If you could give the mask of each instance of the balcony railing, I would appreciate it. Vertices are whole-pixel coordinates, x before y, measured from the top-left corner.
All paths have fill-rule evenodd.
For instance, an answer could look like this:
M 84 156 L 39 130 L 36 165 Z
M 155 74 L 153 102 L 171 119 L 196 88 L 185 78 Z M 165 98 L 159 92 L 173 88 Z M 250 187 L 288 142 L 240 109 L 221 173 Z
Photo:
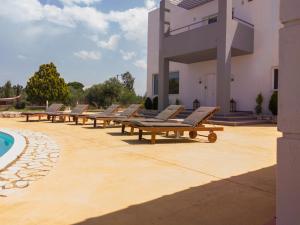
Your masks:
M 194 23 L 192 23 L 188 25 L 173 29 L 166 32 L 166 36 L 170 36 L 175 35 L 192 30 L 198 28 L 212 24 L 216 23 L 218 19 L 218 18 L 217 14 L 210 17 Z M 252 27 L 254 27 L 254 25 L 244 20 L 237 17 L 233 16 L 233 19 L 246 25 Z

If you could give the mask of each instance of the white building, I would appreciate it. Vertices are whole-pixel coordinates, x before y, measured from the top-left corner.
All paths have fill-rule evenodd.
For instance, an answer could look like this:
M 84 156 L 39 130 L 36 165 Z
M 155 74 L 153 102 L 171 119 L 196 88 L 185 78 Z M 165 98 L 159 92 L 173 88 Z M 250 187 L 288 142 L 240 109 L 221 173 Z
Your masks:
M 263 113 L 269 113 L 268 106 L 269 100 L 274 90 L 278 89 L 279 31 L 281 25 L 279 17 L 280 0 L 162 0 L 159 8 L 149 13 L 148 42 L 148 58 L 147 93 L 149 97 L 159 96 L 159 105 L 161 109 L 178 101 L 189 109 L 193 109 L 193 102 L 197 99 L 202 106 L 220 106 L 223 113 L 230 113 L 230 100 L 234 99 L 237 103 L 237 111 L 254 111 L 256 104 L 255 99 L 260 92 L 264 98 Z

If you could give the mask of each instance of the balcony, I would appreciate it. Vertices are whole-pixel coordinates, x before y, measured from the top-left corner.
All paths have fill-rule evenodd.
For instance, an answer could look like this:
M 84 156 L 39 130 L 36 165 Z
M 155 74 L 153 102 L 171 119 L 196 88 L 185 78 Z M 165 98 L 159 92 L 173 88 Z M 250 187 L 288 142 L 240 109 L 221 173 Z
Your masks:
M 217 39 L 219 35 L 220 29 L 218 29 L 217 16 L 189 25 L 171 30 L 167 32 L 163 41 L 163 49 L 164 57 L 171 61 L 189 64 L 204 61 L 213 60 L 217 58 Z M 254 50 L 254 26 L 246 21 L 233 17 L 232 26 L 233 41 L 232 42 L 232 57 L 252 54 Z

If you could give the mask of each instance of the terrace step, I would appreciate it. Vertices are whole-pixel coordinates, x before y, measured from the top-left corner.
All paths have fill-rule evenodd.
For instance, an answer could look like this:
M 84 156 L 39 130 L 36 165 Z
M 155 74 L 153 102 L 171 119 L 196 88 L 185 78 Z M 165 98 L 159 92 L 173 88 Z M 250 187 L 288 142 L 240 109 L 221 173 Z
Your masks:
M 259 120 L 255 119 L 257 120 L 249 120 L 233 121 L 228 121 L 212 120 L 208 120 L 208 123 L 211 124 L 216 125 L 233 126 L 242 126 L 253 125 L 264 124 L 268 124 L 272 123 L 268 120 Z

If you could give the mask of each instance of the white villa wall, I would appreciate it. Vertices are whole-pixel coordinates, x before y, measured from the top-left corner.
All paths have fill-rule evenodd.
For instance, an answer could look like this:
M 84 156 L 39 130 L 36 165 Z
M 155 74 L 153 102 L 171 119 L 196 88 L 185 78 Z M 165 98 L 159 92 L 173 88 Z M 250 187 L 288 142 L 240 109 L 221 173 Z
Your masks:
M 272 68 L 278 67 L 278 44 L 279 38 L 278 31 L 280 27 L 279 16 L 279 0 L 253 0 L 251 3 L 246 0 L 233 0 L 235 16 L 245 20 L 255 25 L 255 33 L 254 54 L 232 58 L 232 72 L 234 80 L 232 83 L 231 96 L 238 102 L 238 110 L 247 111 L 253 111 L 256 105 L 255 100 L 256 96 L 261 92 L 264 97 L 264 112 L 268 114 L 268 104 L 272 91 Z M 177 99 L 188 108 L 192 108 L 192 103 L 196 98 L 200 100 L 200 103 L 205 104 L 205 76 L 211 74 L 216 74 L 216 60 L 190 64 L 170 63 L 170 71 L 180 71 L 180 80 L 179 95 L 170 95 L 170 103 L 174 103 Z M 152 75 L 158 73 L 159 12 L 158 8 L 149 14 L 148 53 L 148 77 L 147 92 L 148 96 L 153 96 L 153 84 Z M 185 10 L 172 5 L 170 18 L 171 22 L 171 29 L 181 27 L 201 20 L 205 17 L 217 13 L 217 0 L 191 10 Z

